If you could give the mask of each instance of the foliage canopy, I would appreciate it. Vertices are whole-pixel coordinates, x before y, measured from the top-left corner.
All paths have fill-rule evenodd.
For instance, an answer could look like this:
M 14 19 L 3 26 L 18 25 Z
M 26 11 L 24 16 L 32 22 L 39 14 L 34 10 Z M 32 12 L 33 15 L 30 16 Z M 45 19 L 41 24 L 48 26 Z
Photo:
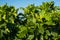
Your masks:
M 43 2 L 42 5 L 38 6 L 36 6 L 33 4 L 26 6 L 28 7 L 22 8 L 21 9 L 25 12 L 23 13 L 19 13 L 18 15 L 18 10 L 20 9 L 15 9 L 15 7 L 13 6 L 8 6 L 7 4 L 2 6 L 0 6 L 0 39 L 3 40 L 59 40 L 60 38 L 60 31 L 59 33 L 60 29 L 60 6 L 54 6 L 54 2 L 52 1 L 50 2 Z

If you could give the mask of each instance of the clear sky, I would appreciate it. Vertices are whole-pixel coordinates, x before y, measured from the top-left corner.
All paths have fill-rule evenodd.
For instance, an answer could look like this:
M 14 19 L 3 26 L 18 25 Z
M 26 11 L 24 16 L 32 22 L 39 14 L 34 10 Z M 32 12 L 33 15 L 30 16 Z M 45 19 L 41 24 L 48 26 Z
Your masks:
M 41 5 L 43 3 L 41 2 L 52 1 L 50 0 L 0 0 L 0 5 L 2 5 L 7 3 L 8 5 L 12 5 L 16 7 L 17 8 L 21 7 L 25 7 L 29 4 Z M 60 6 L 60 0 L 53 0 L 55 3 L 55 5 Z

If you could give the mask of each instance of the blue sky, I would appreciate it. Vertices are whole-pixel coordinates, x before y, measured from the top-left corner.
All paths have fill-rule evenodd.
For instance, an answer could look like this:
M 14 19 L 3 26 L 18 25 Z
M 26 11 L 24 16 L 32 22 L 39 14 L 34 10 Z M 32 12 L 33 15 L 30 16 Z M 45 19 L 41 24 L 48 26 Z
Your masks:
M 12 5 L 16 7 L 17 8 L 21 7 L 25 7 L 29 4 L 41 5 L 43 3 L 41 2 L 52 1 L 50 0 L 0 0 L 0 5 L 2 5 L 7 3 L 8 5 Z M 60 6 L 60 0 L 53 0 L 55 3 L 55 5 Z

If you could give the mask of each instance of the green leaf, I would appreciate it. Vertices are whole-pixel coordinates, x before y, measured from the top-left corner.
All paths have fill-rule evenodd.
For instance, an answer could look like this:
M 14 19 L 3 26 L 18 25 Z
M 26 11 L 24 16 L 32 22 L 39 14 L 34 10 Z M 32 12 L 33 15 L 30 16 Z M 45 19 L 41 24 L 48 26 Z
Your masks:
M 38 31 L 40 32 L 38 33 L 44 34 L 44 28 L 40 26 Z
M 30 36 L 26 39 L 28 40 L 32 40 L 34 37 L 34 35 L 28 35 Z
M 46 35 L 50 36 L 51 34 L 48 29 L 47 31 L 46 29 Z

